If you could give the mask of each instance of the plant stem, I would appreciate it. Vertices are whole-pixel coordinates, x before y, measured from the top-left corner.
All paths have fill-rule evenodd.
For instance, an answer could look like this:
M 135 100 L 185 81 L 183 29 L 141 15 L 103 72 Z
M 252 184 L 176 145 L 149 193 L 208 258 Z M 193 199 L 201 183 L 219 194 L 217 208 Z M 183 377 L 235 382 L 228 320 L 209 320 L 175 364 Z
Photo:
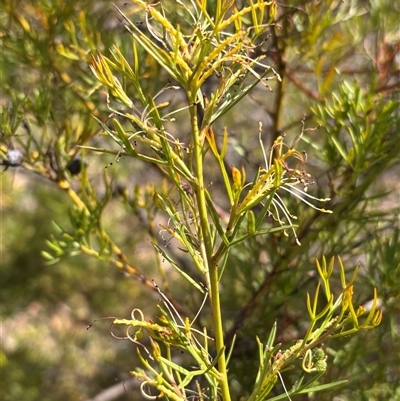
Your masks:
M 196 93 L 192 94 L 188 93 L 189 100 L 191 104 L 190 112 L 194 151 L 195 174 L 198 182 L 195 186 L 195 192 L 198 210 L 198 216 L 200 223 L 201 232 L 198 233 L 204 268 L 204 273 L 210 297 L 212 312 L 213 327 L 217 351 L 217 354 L 224 349 L 224 340 L 219 292 L 218 264 L 212 263 L 212 258 L 213 248 L 207 211 L 203 171 L 203 152 L 204 136 L 199 130 L 198 122 L 197 118 Z M 227 375 L 225 352 L 221 352 L 218 362 L 218 369 L 220 373 L 220 382 L 222 398 L 225 401 L 231 401 Z

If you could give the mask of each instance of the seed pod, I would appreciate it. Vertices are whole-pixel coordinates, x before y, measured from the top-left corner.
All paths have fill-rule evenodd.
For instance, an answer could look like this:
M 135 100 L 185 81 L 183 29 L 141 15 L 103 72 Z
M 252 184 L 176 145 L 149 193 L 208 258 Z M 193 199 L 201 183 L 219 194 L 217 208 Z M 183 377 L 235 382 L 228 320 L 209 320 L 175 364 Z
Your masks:
M 187 195 L 192 196 L 193 194 L 193 190 L 191 186 L 187 181 L 183 180 L 181 180 L 181 186 L 183 190 Z
M 66 167 L 66 168 L 71 174 L 72 175 L 77 175 L 81 172 L 83 165 L 83 164 L 82 160 L 80 156 L 76 156 L 70 161 Z

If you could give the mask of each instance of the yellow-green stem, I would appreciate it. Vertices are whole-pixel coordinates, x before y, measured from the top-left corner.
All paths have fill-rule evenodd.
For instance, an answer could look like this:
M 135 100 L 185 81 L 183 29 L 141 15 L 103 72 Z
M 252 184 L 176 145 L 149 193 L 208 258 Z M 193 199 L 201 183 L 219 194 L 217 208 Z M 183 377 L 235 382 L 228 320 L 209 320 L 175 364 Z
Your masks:
M 198 232 L 203 260 L 205 277 L 208 287 L 212 310 L 213 327 L 217 351 L 218 354 L 224 347 L 224 340 L 219 292 L 218 264 L 212 264 L 212 258 L 213 248 L 207 211 L 203 171 L 203 153 L 204 135 L 199 130 L 197 116 L 196 94 L 195 93 L 188 97 L 191 104 L 190 111 L 194 153 L 194 161 L 195 165 L 197 182 L 195 186 L 195 192 L 198 210 L 198 217 L 200 221 L 201 232 Z M 224 401 L 231 401 L 227 373 L 225 352 L 222 352 L 218 362 L 218 368 L 220 375 L 221 396 Z

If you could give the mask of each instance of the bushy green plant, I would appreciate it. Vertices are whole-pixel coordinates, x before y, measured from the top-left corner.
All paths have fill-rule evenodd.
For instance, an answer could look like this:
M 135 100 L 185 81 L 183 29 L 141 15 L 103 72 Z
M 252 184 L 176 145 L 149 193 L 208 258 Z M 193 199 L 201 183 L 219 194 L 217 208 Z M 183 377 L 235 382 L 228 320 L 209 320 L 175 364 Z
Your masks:
M 218 399 L 279 400 L 302 394 L 311 394 L 346 383 L 344 378 L 322 381 L 330 366 L 326 344 L 380 324 L 382 316 L 375 289 L 371 303 L 357 307 L 354 295 L 358 265 L 351 273 L 343 266 L 353 263 L 349 246 L 363 240 L 365 232 L 383 216 L 389 219 L 392 214 L 375 212 L 370 206 L 379 196 L 367 192 L 383 172 L 398 164 L 398 149 L 393 126 L 398 123 L 397 102 L 375 94 L 374 84 L 367 90 L 335 73 L 334 64 L 329 72 L 323 72 L 323 56 L 308 44 L 303 51 L 300 45 L 319 42 L 326 30 L 335 29 L 332 13 L 335 6 L 309 5 L 302 11 L 288 4 L 280 9 L 275 2 L 253 1 L 237 7 L 233 2 L 181 1 L 155 4 L 134 0 L 131 10 L 115 9 L 130 36 L 104 51 L 90 41 L 92 77 L 80 70 L 73 85 L 58 66 L 58 73 L 64 83 L 74 86 L 64 100 L 79 99 L 85 118 L 59 125 L 57 108 L 43 86 L 35 94 L 34 102 L 16 97 L 10 90 L 11 112 L 4 109 L 2 158 L 5 168 L 22 166 L 52 181 L 71 198 L 70 229 L 54 223 L 54 233 L 43 256 L 53 264 L 65 255 L 86 254 L 109 262 L 160 295 L 159 314 L 149 318 L 136 307 L 130 319 L 113 319 L 113 326 L 127 326 L 124 337 L 135 343 L 141 366 L 130 372 L 141 381 L 142 396 L 174 400 L 191 399 Z M 141 222 L 154 249 L 159 278 L 154 282 L 124 249 L 103 222 L 108 206 L 116 198 Z M 283 111 L 284 82 L 293 81 L 306 95 L 311 93 L 284 64 L 297 58 L 314 58 L 319 91 L 311 108 L 317 123 L 309 126 L 307 115 L 297 121 L 293 140 L 280 129 Z M 137 185 L 133 191 L 110 177 L 111 164 L 102 172 L 102 188 L 90 180 L 86 159 L 94 152 L 114 155 L 118 166 L 129 166 L 129 159 L 139 160 L 155 173 L 157 179 Z M 260 93 L 277 103 L 268 143 L 266 125 L 252 118 L 241 149 L 225 120 L 248 99 L 260 104 Z M 305 140 L 325 165 L 326 176 L 315 195 L 310 194 L 314 181 L 308 170 L 307 154 L 300 147 Z M 71 24 L 66 24 L 73 44 L 55 44 L 61 59 L 88 60 L 78 45 L 79 38 Z M 297 291 L 303 295 L 304 306 L 286 306 L 289 313 L 281 315 L 274 311 L 290 303 Z M 107 91 L 103 104 L 91 100 L 98 87 L 93 75 Z M 290 35 L 289 15 L 294 23 L 301 34 L 297 43 Z M 183 294 L 174 295 L 178 285 L 191 297 L 189 308 L 183 305 Z M 238 155 L 251 144 L 258 161 Z M 29 109 L 38 129 L 33 133 L 23 110 Z M 28 22 L 22 17 L 16 17 L 26 34 L 32 33 Z M 345 21 L 345 10 L 336 11 L 337 22 Z M 78 86 L 79 79 L 90 84 L 89 93 Z M 331 257 L 328 262 L 323 255 L 345 254 L 347 260 Z M 264 43 L 271 36 L 275 44 L 265 52 Z M 333 96 L 322 98 L 337 79 Z M 100 138 L 94 135 L 93 121 L 98 122 Z M 229 163 L 231 150 L 236 148 L 235 163 Z M 292 322 L 280 330 L 283 317 Z M 48 120 L 52 120 L 54 132 L 48 133 Z M 85 15 L 81 15 L 81 28 L 84 33 Z M 150 71 L 159 77 L 151 83 Z M 310 268 L 310 260 L 316 260 L 316 269 Z M 127 175 L 135 175 L 136 163 Z M 277 89 L 273 99 L 269 89 Z M 237 316 L 225 318 L 233 310 Z M 38 37 L 35 49 L 41 49 Z M 394 263 L 398 253 L 392 250 Z

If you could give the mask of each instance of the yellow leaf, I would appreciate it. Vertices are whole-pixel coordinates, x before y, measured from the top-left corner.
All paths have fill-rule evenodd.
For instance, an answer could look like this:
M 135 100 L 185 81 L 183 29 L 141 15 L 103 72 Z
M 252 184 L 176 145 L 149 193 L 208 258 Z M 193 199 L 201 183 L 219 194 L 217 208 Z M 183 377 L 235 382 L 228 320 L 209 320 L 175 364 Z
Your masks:
M 232 166 L 232 175 L 233 181 L 235 186 L 240 187 L 241 187 L 242 180 L 242 176 L 240 170 L 239 171 L 236 167 Z

